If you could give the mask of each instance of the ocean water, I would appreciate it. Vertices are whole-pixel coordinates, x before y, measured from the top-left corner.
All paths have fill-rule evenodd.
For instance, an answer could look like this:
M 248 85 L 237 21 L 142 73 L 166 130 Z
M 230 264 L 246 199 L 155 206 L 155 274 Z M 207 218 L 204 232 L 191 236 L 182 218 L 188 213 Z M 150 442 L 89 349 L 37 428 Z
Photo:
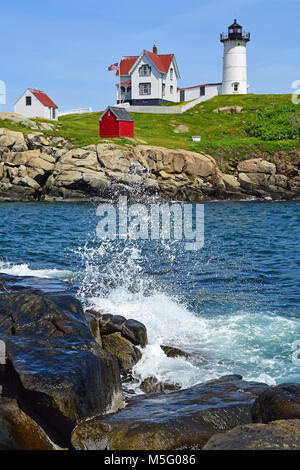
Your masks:
M 183 242 L 170 241 L 99 241 L 96 236 L 97 222 L 96 205 L 89 203 L 32 203 L 0 204 L 0 272 L 22 277 L 23 284 L 48 291 L 63 290 L 74 293 L 85 305 L 105 313 L 117 314 L 143 322 L 148 329 L 149 343 L 133 372 L 136 390 L 144 378 L 151 376 L 186 387 L 227 374 L 241 374 L 245 379 L 265 382 L 271 385 L 284 382 L 300 382 L 300 202 L 259 202 L 217 202 L 205 203 L 205 247 L 198 251 L 186 251 Z M 180 347 L 191 354 L 191 359 L 167 358 L 159 346 L 163 344 Z

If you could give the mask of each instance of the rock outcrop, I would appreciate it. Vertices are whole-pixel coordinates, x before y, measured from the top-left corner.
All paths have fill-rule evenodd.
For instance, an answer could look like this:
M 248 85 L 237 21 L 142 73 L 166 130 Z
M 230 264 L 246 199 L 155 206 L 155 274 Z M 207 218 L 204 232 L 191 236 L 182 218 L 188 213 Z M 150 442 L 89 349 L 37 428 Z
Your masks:
M 255 402 L 252 409 L 252 418 L 255 423 L 268 423 L 272 421 L 287 419 L 300 419 L 300 384 L 287 383 L 272 387 L 261 394 Z
M 210 439 L 208 443 L 204 446 L 203 450 L 278 450 L 299 450 L 300 446 L 300 420 L 294 419 L 296 420 L 290 420 L 276 421 L 269 424 L 252 424 L 238 427 L 224 434 L 217 434 Z
M 55 445 L 39 425 L 29 416 L 21 410 L 16 400 L 8 398 L 0 397 L 0 450 L 60 450 L 59 446 Z
M 142 357 L 142 354 L 138 348 L 134 346 L 130 341 L 122 337 L 121 333 L 117 332 L 103 337 L 102 338 L 103 349 L 113 354 L 118 360 L 121 374 L 128 374 Z
M 186 352 L 176 347 L 161 345 L 161 349 L 163 350 L 167 357 L 175 358 L 176 357 L 184 357 L 185 359 L 189 359 L 190 355 Z
M 102 143 L 98 145 L 91 145 L 81 148 L 72 148 L 72 144 L 59 137 L 44 136 L 41 132 L 33 132 L 25 136 L 19 132 L 15 132 L 2 128 L 0 132 L 0 201 L 57 200 L 68 200 L 115 199 L 124 194 L 131 200 L 140 200 L 159 196 L 162 200 L 200 201 L 212 199 L 244 199 L 250 197 L 280 199 L 300 198 L 300 177 L 299 166 L 293 166 L 286 175 L 280 173 L 282 167 L 279 160 L 278 166 L 259 158 L 239 162 L 232 170 L 232 174 L 224 174 L 218 169 L 216 161 L 209 155 L 180 149 L 176 150 L 144 145 L 122 147 L 112 143 Z
M 115 357 L 102 349 L 92 336 L 80 302 L 68 295 L 44 295 L 36 291 L 28 291 L 0 294 L 0 340 L 5 344 L 6 360 L 0 371 L 0 387 L 5 397 L 17 399 L 22 410 L 42 426 L 53 442 L 63 447 L 69 447 L 71 431 L 77 423 L 92 417 L 116 409 L 121 399 L 121 386 L 118 362 Z
M 112 450 L 169 450 L 194 447 L 202 448 L 215 433 L 229 430 L 239 425 L 251 423 L 251 407 L 257 395 L 261 393 L 268 387 L 264 384 L 246 382 L 239 376 L 228 376 L 220 379 L 195 386 L 189 389 L 172 392 L 165 394 L 160 393 L 138 396 L 128 399 L 128 405 L 117 413 L 99 417 L 80 424 L 76 427 L 72 435 L 72 444 L 76 449 L 97 450 L 107 449 Z
M 100 330 L 102 335 L 110 335 L 116 333 L 121 333 L 122 337 L 128 340 L 136 346 L 140 346 L 144 348 L 148 344 L 147 331 L 145 325 L 133 319 L 127 319 L 124 317 L 119 315 L 103 314 L 93 310 L 87 310 L 86 313 L 88 315 L 92 315 L 99 323 Z
M 156 377 L 148 377 L 141 383 L 140 387 L 143 392 L 149 394 L 149 393 L 168 392 L 181 389 L 181 386 L 178 384 L 173 384 L 159 381 Z

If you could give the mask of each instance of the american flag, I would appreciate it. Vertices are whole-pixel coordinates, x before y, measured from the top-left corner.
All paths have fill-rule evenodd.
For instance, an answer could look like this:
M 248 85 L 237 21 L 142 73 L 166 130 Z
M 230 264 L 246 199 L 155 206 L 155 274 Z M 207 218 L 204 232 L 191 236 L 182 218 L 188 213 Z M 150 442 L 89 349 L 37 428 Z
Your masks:
M 115 64 L 111 64 L 108 68 L 108 71 L 118 71 L 119 69 L 119 64 L 117 63 L 113 63 Z

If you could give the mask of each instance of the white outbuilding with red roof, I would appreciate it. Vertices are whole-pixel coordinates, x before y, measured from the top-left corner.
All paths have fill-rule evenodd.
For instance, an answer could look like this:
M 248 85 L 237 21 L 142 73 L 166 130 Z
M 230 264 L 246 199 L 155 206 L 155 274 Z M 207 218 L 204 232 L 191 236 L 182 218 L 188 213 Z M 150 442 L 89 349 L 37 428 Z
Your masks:
M 58 107 L 49 97 L 45 92 L 40 90 L 28 88 L 18 100 L 14 106 L 14 112 L 25 116 L 31 118 L 36 117 L 51 120 L 57 120 L 58 114 Z

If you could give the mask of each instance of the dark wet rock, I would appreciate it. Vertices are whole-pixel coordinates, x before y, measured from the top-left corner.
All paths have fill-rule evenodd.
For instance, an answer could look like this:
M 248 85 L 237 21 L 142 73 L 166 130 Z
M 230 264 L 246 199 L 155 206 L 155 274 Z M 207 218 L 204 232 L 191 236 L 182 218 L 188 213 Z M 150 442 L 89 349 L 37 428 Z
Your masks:
M 220 379 L 195 386 L 186 390 L 182 390 L 169 393 L 160 393 L 144 395 L 128 398 L 128 403 L 126 407 L 117 413 L 98 417 L 78 425 L 72 433 L 72 444 L 77 449 L 142 450 L 171 450 L 181 448 L 202 448 L 211 437 L 218 432 L 224 432 L 239 425 L 251 423 L 251 407 L 256 397 L 266 389 L 268 385 L 243 381 L 241 376 L 227 376 Z
M 89 326 L 91 332 L 96 342 L 102 347 L 102 340 L 100 330 L 99 322 L 97 318 L 94 315 L 86 313 L 85 316 Z
M 182 389 L 180 388 L 182 387 L 178 384 L 174 384 L 158 381 L 159 380 L 155 377 L 150 377 L 148 378 L 147 378 L 142 382 L 140 387 L 143 392 L 147 393 L 168 392 L 178 390 Z
M 203 450 L 300 450 L 300 420 L 294 419 L 296 420 L 288 420 L 276 421 L 269 424 L 251 424 L 243 426 L 240 426 L 224 434 L 217 434 L 210 439 L 208 443 L 204 446 Z
M 253 406 L 252 413 L 253 422 L 258 423 L 268 423 L 272 421 L 287 419 L 300 419 L 300 384 L 287 383 L 272 387 L 266 390 L 258 397 Z
M 146 326 L 141 323 L 135 320 L 131 319 L 126 320 L 126 318 L 122 316 L 116 315 L 106 314 L 102 314 L 92 310 L 87 310 L 86 313 L 95 316 L 99 320 L 100 330 L 102 335 L 109 335 L 118 332 L 120 332 L 122 336 L 132 342 L 136 346 L 140 346 L 145 347 L 148 343 Z
M 103 349 L 110 352 L 117 358 L 119 365 L 121 374 L 125 374 L 129 373 L 136 364 L 141 358 L 142 354 L 138 348 L 133 345 L 130 341 L 122 337 L 120 332 L 109 335 L 102 337 Z
M 0 295 L 0 339 L 5 342 L 7 362 L 1 380 L 3 395 L 17 399 L 22 409 L 41 425 L 53 441 L 64 447 L 68 446 L 71 432 L 74 426 L 81 421 L 110 410 L 121 391 L 119 368 L 116 360 L 112 355 L 101 349 L 92 336 L 80 302 L 68 295 L 43 295 L 30 291 Z
M 29 416 L 20 409 L 16 400 L 7 398 L 0 397 L 0 450 L 58 450 L 58 446 L 52 443 L 50 439 L 39 425 Z
M 161 349 L 163 350 L 167 357 L 175 358 L 176 357 L 184 357 L 185 359 L 189 359 L 190 355 L 186 352 L 178 348 L 169 346 L 161 345 Z
M 148 344 L 147 333 L 146 327 L 141 323 L 135 320 L 131 319 L 128 319 L 124 324 L 121 331 L 122 335 L 136 345 L 140 345 L 140 346 L 144 347 Z

